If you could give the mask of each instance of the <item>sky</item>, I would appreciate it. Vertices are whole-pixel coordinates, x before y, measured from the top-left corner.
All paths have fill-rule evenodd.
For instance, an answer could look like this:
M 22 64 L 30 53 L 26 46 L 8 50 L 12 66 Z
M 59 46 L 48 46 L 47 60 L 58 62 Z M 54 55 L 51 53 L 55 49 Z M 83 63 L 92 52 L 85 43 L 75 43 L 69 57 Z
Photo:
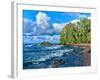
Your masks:
M 91 17 L 91 14 L 89 13 L 84 13 L 70 12 L 60 12 L 46 11 L 42 11 L 28 10 L 23 10 L 23 29 L 24 33 L 32 33 L 34 35 L 51 35 L 60 34 L 61 30 L 64 26 L 65 25 L 71 22 L 74 22 L 80 19 L 81 18 L 87 18 Z
M 86 13 L 72 12 L 59 12 L 47 11 L 43 11 L 27 10 L 23 10 L 23 32 L 25 36 L 26 34 L 26 36 L 30 35 L 34 36 L 34 39 L 30 39 L 33 37 L 29 38 L 31 37 L 27 37 L 23 38 L 26 39 L 23 41 L 30 42 L 36 42 L 34 43 L 43 42 L 45 40 L 47 40 L 56 43 L 54 42 L 59 42 L 59 37 L 61 36 L 59 36 L 63 27 L 67 24 L 70 23 L 74 23 L 78 21 L 79 21 L 80 18 L 89 18 L 89 19 L 91 18 L 91 14 L 90 13 Z

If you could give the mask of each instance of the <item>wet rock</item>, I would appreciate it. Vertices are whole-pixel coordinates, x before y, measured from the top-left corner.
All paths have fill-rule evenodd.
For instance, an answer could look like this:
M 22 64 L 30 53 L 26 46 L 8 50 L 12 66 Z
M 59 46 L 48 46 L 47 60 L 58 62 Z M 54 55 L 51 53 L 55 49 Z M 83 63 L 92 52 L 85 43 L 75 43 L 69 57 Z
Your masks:
M 54 59 L 50 65 L 49 66 L 49 67 L 54 68 L 59 67 L 59 65 L 61 65 L 65 64 L 65 61 L 62 59 Z

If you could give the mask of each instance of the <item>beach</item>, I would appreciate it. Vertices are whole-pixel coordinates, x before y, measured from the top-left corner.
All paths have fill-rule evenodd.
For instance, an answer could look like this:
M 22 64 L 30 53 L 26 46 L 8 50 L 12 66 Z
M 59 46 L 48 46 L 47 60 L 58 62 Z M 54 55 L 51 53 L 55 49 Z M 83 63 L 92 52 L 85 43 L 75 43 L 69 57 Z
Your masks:
M 82 51 L 84 59 L 84 65 L 86 66 L 90 66 L 91 64 L 91 45 L 89 44 L 66 44 L 66 45 L 79 47 L 83 49 Z

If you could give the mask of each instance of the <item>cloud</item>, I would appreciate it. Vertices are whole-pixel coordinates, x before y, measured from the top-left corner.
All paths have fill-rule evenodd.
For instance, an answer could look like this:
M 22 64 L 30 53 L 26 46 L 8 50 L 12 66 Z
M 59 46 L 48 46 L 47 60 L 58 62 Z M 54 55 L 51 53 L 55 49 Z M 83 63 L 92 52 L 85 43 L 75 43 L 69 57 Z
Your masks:
M 45 13 L 41 12 L 39 12 L 36 16 L 36 20 L 37 26 L 43 29 L 50 27 L 49 20 L 50 20 L 50 16 L 49 18 Z
M 77 16 L 77 18 L 69 22 L 64 22 L 66 23 L 61 22 L 63 23 L 58 23 L 56 22 L 51 24 L 50 21 L 51 18 L 44 12 L 38 12 L 36 16 L 36 20 L 34 21 L 28 19 L 24 19 L 24 32 L 27 33 L 31 33 L 33 35 L 46 35 L 46 34 L 50 35 L 59 34 L 64 26 L 68 24 L 69 23 L 74 23 L 78 22 L 80 18 L 89 18 L 90 20 L 90 17 L 87 17 L 85 14 L 75 13 L 74 14 L 72 13 L 69 14 L 71 16 Z M 64 12 L 63 16 L 65 14 Z M 66 13 L 67 15 L 68 15 L 68 13 Z
M 40 14 L 42 12 L 40 12 L 36 15 L 39 15 L 38 18 L 38 20 L 37 18 L 35 22 L 34 20 L 34 22 L 28 19 L 23 19 L 24 27 L 23 25 L 23 30 L 25 35 L 47 35 L 45 34 L 52 35 L 54 33 L 54 29 L 52 23 L 51 25 L 48 18 L 50 17 L 46 16 L 47 15 L 43 13 L 42 15 L 45 15 L 45 17 L 40 18 Z M 36 16 L 36 17 L 37 17 L 38 16 Z M 39 20 L 40 19 L 42 20 Z M 42 21 L 43 21 L 43 22 L 42 23 Z M 40 23 L 41 23 L 41 24 L 40 25 Z
M 40 35 L 45 34 L 52 34 L 53 33 L 53 29 L 52 24 L 50 24 L 49 20 L 50 22 L 50 18 L 46 13 L 42 12 L 38 12 L 36 16 L 35 24 L 33 24 L 34 28 L 33 26 L 33 33 L 34 35 L 38 35 L 42 34 Z
M 87 18 L 87 16 L 83 14 L 79 14 L 79 16 L 77 17 L 82 18 Z
M 87 18 L 87 15 L 79 13 L 77 13 L 72 16 L 77 16 L 75 17 L 79 19 L 82 18 Z
M 80 21 L 80 19 L 76 19 L 74 20 L 73 20 L 69 23 L 75 23 Z M 86 17 L 88 16 L 81 15 L 81 18 L 84 18 L 91 19 L 91 17 Z
M 71 12 L 73 13 L 69 12 L 71 13 L 65 13 L 68 15 L 79 19 L 82 18 L 87 18 L 87 15 L 86 14 L 78 13 L 74 12 L 76 13 Z
M 55 32 L 60 33 L 62 29 L 67 23 L 54 23 L 53 26 Z
M 27 24 L 32 24 L 32 20 L 31 20 L 24 18 L 23 20 L 24 26 Z
M 24 18 L 23 21 L 23 25 L 24 33 L 29 33 L 33 31 L 33 24 L 32 20 L 31 20 Z
M 87 18 L 91 20 L 91 17 L 89 17 Z
M 24 43 L 41 43 L 45 41 L 47 41 L 51 43 L 59 43 L 60 35 L 52 35 L 54 36 L 46 35 L 37 35 L 39 36 L 33 35 L 35 36 L 24 36 Z
M 81 21 L 78 19 L 74 19 L 76 20 L 73 20 L 69 23 L 75 23 Z

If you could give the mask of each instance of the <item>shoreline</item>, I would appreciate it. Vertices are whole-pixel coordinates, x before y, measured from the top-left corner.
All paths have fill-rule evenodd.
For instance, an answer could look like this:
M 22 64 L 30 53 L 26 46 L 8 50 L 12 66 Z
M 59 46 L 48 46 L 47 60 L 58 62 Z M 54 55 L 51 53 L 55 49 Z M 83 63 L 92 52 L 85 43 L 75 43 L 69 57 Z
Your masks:
M 70 46 L 79 47 L 83 50 L 81 51 L 82 53 L 83 59 L 84 59 L 82 63 L 83 63 L 83 66 L 90 66 L 91 64 L 91 44 L 85 43 L 81 43 L 83 44 L 76 43 L 78 44 L 52 44 L 55 45 L 61 45 Z M 42 45 L 44 45 L 43 43 Z M 47 44 L 46 46 L 48 46 Z
M 91 45 L 89 44 L 84 43 L 80 44 L 79 43 L 75 44 L 63 44 L 66 45 L 73 46 L 84 47 L 91 47 Z
M 90 66 L 91 64 L 91 45 L 89 44 L 67 44 L 67 45 L 80 47 L 80 48 L 84 49 L 82 51 L 84 59 L 83 65 L 84 64 L 86 66 Z

